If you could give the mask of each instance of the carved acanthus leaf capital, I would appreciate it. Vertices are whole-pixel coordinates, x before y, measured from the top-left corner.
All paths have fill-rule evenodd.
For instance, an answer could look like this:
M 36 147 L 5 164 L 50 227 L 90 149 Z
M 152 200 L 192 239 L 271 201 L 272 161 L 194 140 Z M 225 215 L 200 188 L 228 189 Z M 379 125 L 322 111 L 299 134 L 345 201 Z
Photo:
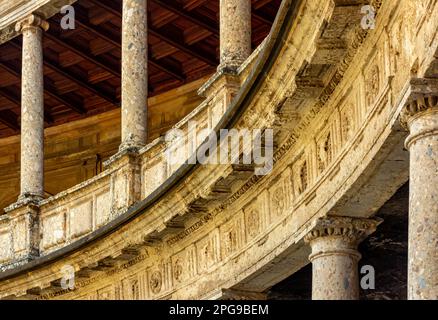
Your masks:
M 376 218 L 372 219 L 368 219 L 344 217 L 325 217 L 318 220 L 315 226 L 304 238 L 305 242 L 309 243 L 316 239 L 324 237 L 340 237 L 351 243 L 359 243 L 375 231 L 377 227 L 382 221 L 382 219 Z
M 49 23 L 44 19 L 40 16 L 36 14 L 31 14 L 22 20 L 16 23 L 15 28 L 16 32 L 22 32 L 27 29 L 32 28 L 40 28 L 46 32 L 49 28 Z
M 429 110 L 433 108 L 438 108 L 438 93 L 434 95 L 429 94 L 427 95 L 418 95 L 414 98 L 409 100 L 409 101 L 404 107 L 400 116 L 400 120 L 403 127 L 408 130 L 408 124 L 410 120 L 418 114 L 425 111 Z
M 400 115 L 400 123 L 405 129 L 409 131 L 410 122 L 419 115 L 427 111 L 438 107 L 438 79 L 430 78 L 414 78 L 410 80 L 409 96 L 403 108 Z

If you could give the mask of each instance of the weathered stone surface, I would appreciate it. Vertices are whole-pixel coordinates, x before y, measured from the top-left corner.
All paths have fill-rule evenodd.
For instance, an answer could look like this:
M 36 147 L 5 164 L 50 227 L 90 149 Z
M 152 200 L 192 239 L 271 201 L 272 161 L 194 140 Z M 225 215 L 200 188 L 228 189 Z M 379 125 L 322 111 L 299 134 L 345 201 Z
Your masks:
M 44 103 L 43 54 L 42 41 L 43 31 L 48 29 L 48 24 L 38 16 L 32 15 L 24 20 L 17 23 L 16 30 L 22 31 L 23 37 L 22 81 L 21 118 L 21 193 L 20 198 L 33 197 L 40 198 L 44 198 Z
M 122 42 L 122 115 L 122 142 L 121 149 L 132 147 L 141 147 L 146 144 L 147 134 L 147 106 L 148 84 L 148 74 L 147 63 L 148 59 L 147 36 L 147 0 L 123 0 Z
M 408 103 L 404 110 L 403 118 L 406 122 L 410 134 L 406 141 L 406 145 L 410 153 L 410 193 L 409 216 L 409 254 L 408 295 L 409 299 L 438 299 L 438 176 L 438 85 L 435 89 L 436 94 L 416 94 L 413 100 Z
M 359 289 L 358 262 L 361 256 L 357 249 L 359 242 L 363 240 L 370 234 L 374 232 L 379 222 L 378 220 L 339 217 L 333 218 L 329 217 L 317 221 L 316 227 L 305 237 L 305 241 L 309 243 L 312 249 L 312 252 L 309 258 L 312 263 L 313 270 L 312 289 L 312 300 L 357 300 L 359 297 Z
M 226 69 L 230 71 L 234 71 L 248 58 L 251 53 L 251 0 L 220 0 L 220 62 L 219 69 Z

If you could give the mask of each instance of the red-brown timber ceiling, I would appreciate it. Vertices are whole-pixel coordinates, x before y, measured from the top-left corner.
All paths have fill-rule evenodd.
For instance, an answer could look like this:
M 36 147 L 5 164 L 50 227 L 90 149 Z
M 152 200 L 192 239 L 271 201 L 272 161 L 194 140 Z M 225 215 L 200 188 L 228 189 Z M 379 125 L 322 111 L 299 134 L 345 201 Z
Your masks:
M 121 59 L 121 12 L 122 0 L 80 0 L 74 4 L 76 19 L 75 30 L 62 30 L 60 24 L 63 15 L 59 14 L 49 19 L 50 29 L 44 35 L 44 60 L 45 118 L 46 126 L 52 126 L 86 117 L 114 109 L 120 107 Z M 216 72 L 219 59 L 219 0 L 148 0 L 149 22 L 149 87 L 151 97 Z M 21 61 L 21 37 L 17 37 L 0 46 L 0 138 L 20 133 L 20 129 Z M 268 34 L 282 0 L 252 0 L 252 43 L 254 48 L 259 45 Z

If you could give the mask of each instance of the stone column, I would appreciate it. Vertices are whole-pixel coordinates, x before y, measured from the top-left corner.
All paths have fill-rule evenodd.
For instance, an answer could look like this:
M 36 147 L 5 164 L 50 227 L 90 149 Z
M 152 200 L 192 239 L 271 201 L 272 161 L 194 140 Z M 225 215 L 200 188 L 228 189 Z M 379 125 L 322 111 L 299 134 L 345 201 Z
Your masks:
M 312 281 L 312 300 L 357 300 L 359 297 L 359 287 L 358 262 L 361 256 L 357 249 L 358 244 L 370 234 L 375 231 L 378 224 L 378 220 L 364 219 L 341 217 L 329 217 L 318 220 L 316 227 L 306 235 L 305 241 L 311 245 L 312 252 L 309 258 L 312 263 L 313 272 Z
M 36 15 L 31 15 L 16 25 L 16 31 L 22 32 L 23 38 L 22 71 L 22 89 L 21 112 L 21 191 L 20 200 L 31 199 L 41 200 L 44 196 L 44 90 L 43 67 L 43 52 L 42 41 L 43 31 L 48 30 L 48 23 Z
M 438 299 L 438 94 L 415 94 L 404 109 L 402 115 L 402 122 L 410 132 L 406 142 L 406 147 L 410 153 L 410 184 L 409 217 L 408 276 L 408 299 Z
M 251 54 L 251 0 L 220 0 L 220 63 L 219 70 L 235 71 Z
M 122 42 L 122 98 L 121 113 L 122 141 L 121 150 L 133 147 L 141 147 L 146 144 L 147 134 L 147 108 L 148 86 L 148 72 L 147 65 L 148 61 L 147 20 L 147 0 L 123 0 Z

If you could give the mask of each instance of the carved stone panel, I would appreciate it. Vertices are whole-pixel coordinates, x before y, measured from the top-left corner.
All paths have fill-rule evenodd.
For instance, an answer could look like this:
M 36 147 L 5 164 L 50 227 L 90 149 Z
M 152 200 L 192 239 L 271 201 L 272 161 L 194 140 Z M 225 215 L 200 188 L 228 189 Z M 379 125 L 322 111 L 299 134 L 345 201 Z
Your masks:
M 319 136 L 316 141 L 317 149 L 317 157 L 318 173 L 322 173 L 330 164 L 333 158 L 334 150 L 334 142 L 333 133 L 329 125 L 327 125 Z
M 42 249 L 49 249 L 59 244 L 63 243 L 66 239 L 66 216 L 65 212 L 56 213 L 50 214 L 42 218 L 41 227 L 42 225 Z
M 128 202 L 128 182 L 129 184 L 127 173 L 122 172 L 115 174 L 113 185 L 113 211 L 116 212 L 121 210 L 126 209 Z
M 292 190 L 293 190 L 291 174 L 292 172 L 289 167 L 285 172 L 275 184 L 269 189 L 269 193 L 270 199 L 269 204 L 271 215 L 271 219 L 274 221 L 282 218 L 286 212 L 290 209 L 292 205 L 293 195 Z
M 269 213 L 266 207 L 267 203 L 267 192 L 264 193 L 253 199 L 250 203 L 244 210 L 245 225 L 246 237 L 247 241 L 254 239 L 264 231 L 269 223 Z
M 301 154 L 292 166 L 292 179 L 293 179 L 292 183 L 294 187 L 294 196 L 297 197 L 304 193 L 308 189 L 310 182 L 310 171 L 309 160 L 303 150 Z
M 196 253 L 195 246 L 191 246 L 186 249 L 176 254 L 172 258 L 172 272 L 174 283 L 176 284 L 184 282 L 190 279 L 196 275 Z
M 102 289 L 98 290 L 97 295 L 98 300 L 114 300 L 115 298 L 115 292 L 113 284 Z
M 167 165 L 165 161 L 161 161 L 161 160 L 143 167 L 142 171 L 143 187 L 143 191 L 142 198 L 146 198 L 148 196 L 160 186 L 164 182 L 167 177 Z
M 232 219 L 224 224 L 220 227 L 221 249 L 222 260 L 237 251 L 243 244 L 245 240 L 245 232 L 244 227 L 243 214 L 240 212 L 235 215 Z
M 108 222 L 111 216 L 111 207 L 109 190 L 106 190 L 96 195 L 95 200 L 95 221 L 96 227 L 99 227 Z
M 136 274 L 122 280 L 123 295 L 123 299 L 126 300 L 140 300 L 141 298 L 141 284 L 139 274 Z
M 4 262 L 10 260 L 12 255 L 12 242 L 11 235 L 6 224 L 5 226 L 0 227 L 0 262 Z
M 28 219 L 24 216 L 20 216 L 13 220 L 12 223 L 13 248 L 14 253 L 19 255 L 26 252 L 29 247 L 29 228 Z
M 172 284 L 172 265 L 171 261 L 166 261 L 161 263 L 157 263 L 154 267 L 148 270 L 148 284 L 149 292 L 151 297 L 156 297 L 160 295 L 164 294 L 171 288 Z
M 215 230 L 207 235 L 196 243 L 197 265 L 199 275 L 200 274 L 208 270 L 212 266 L 219 261 L 219 229 L 215 229 Z
M 163 274 L 162 270 L 154 270 L 156 271 L 151 271 L 149 274 L 149 287 L 152 295 L 156 295 L 160 294 L 163 288 L 163 283 L 164 279 L 163 278 Z
M 366 71 L 365 75 L 366 93 L 366 103 L 369 109 L 370 108 L 371 108 L 375 102 L 381 86 L 380 72 L 381 72 L 380 68 L 377 62 L 376 62 Z
M 73 205 L 69 213 L 69 237 L 72 238 L 80 237 L 81 236 L 92 231 L 93 225 L 93 219 L 92 215 L 93 209 L 92 201 L 89 200 L 84 202 Z
M 342 145 L 345 145 L 353 136 L 356 130 L 357 126 L 357 115 L 356 104 L 353 99 L 349 98 L 344 103 L 339 109 L 340 113 L 340 120 Z

